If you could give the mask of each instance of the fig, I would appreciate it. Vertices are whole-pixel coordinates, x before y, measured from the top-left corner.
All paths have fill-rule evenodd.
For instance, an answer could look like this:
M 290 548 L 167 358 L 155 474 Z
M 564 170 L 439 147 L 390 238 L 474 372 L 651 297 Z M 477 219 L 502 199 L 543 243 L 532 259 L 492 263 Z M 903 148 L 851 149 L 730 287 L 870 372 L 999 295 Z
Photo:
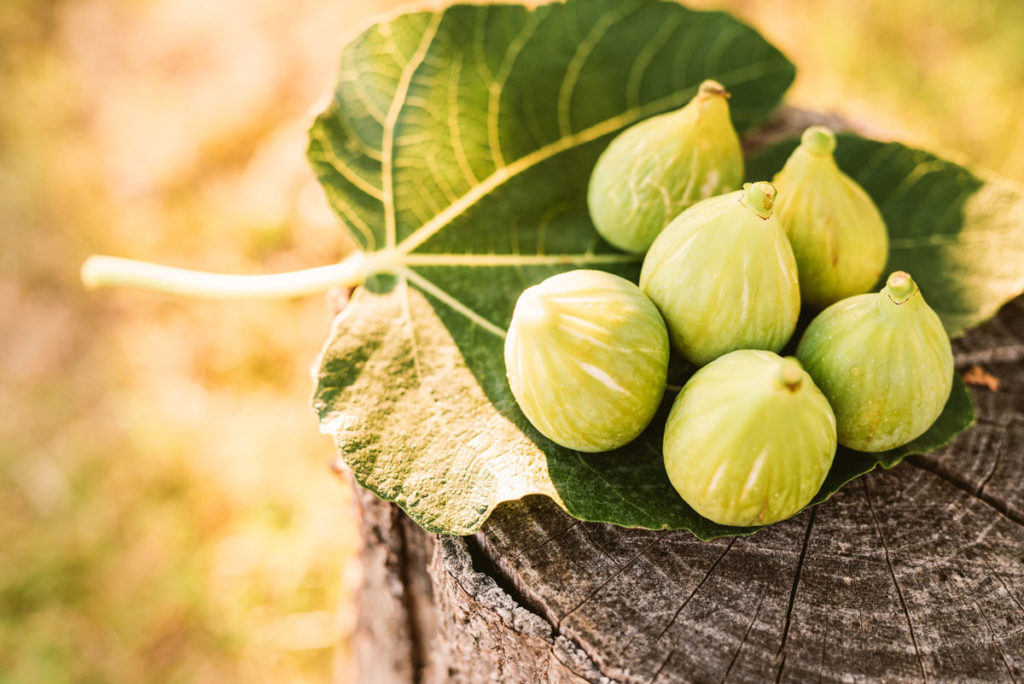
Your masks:
M 796 263 L 786 235 L 771 210 L 776 192 L 770 183 L 746 184 L 743 190 L 701 201 L 680 214 L 657 238 L 644 259 L 639 286 L 664 315 L 673 345 L 691 362 L 701 365 L 736 349 L 761 349 L 779 351 L 791 337 L 799 316 L 800 298 Z
M 626 129 L 615 138 L 598 159 L 589 182 L 588 203 L 591 217 L 600 235 L 612 245 L 625 251 L 639 253 L 645 252 L 665 225 L 684 209 L 702 199 L 739 189 L 745 171 L 739 140 L 731 122 L 725 87 L 714 80 L 705 80 L 695 97 L 681 109 L 647 119 Z
M 927 304 L 911 276 L 899 270 L 890 275 L 880 292 L 853 296 L 829 306 L 811 322 L 798 346 L 796 355 L 829 400 L 836 414 L 839 444 L 859 451 L 877 452 L 895 448 L 907 443 L 924 433 L 940 415 L 951 392 L 954 368 L 951 344 L 939 318 Z
M 561 446 L 584 452 L 606 451 L 625 445 L 638 436 L 651 421 L 661 401 L 665 387 L 669 357 L 668 334 L 660 313 L 635 284 L 619 276 L 596 270 L 576 270 L 550 277 L 537 285 L 527 288 L 517 300 L 504 348 L 507 376 L 513 395 L 530 423 L 543 435 Z
M 795 358 L 784 358 L 768 351 L 740 350 L 722 356 L 693 374 L 676 399 L 667 418 L 663 447 L 666 471 L 672 484 L 684 500 L 701 516 L 722 525 L 749 526 L 769 524 L 788 518 L 803 509 L 818 492 L 832 464 L 836 448 L 836 420 L 827 400 Z
M 875 204 L 859 184 L 840 170 L 833 157 L 837 139 L 830 129 L 822 126 L 812 126 L 804 131 L 801 142 L 773 181 L 779 192 L 776 213 L 790 240 L 797 263 L 802 300 L 806 305 L 819 310 L 841 299 L 866 292 L 878 282 L 888 258 L 888 236 L 884 221 Z

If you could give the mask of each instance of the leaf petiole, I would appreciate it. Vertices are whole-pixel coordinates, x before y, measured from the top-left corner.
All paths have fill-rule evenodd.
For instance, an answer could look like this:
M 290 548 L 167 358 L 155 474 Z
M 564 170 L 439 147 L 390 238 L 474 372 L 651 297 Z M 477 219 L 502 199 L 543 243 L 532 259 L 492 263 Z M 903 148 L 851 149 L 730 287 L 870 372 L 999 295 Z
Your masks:
M 332 287 L 358 286 L 369 276 L 377 273 L 397 271 L 401 266 L 401 256 L 391 249 L 367 254 L 358 250 L 336 264 L 284 273 L 261 275 L 226 275 L 188 270 L 110 256 L 90 256 L 84 263 L 81 270 L 81 279 L 88 289 L 112 286 L 121 286 L 195 297 L 214 298 L 249 298 L 296 297 L 324 291 Z

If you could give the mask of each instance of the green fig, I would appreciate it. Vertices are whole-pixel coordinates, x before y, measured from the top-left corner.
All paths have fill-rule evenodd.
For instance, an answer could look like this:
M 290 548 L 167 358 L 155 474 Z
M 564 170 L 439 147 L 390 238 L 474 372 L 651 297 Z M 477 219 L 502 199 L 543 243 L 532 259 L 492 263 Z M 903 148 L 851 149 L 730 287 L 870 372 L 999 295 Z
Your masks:
M 666 471 L 674 488 L 697 513 L 719 525 L 748 526 L 769 524 L 788 518 L 805 507 L 822 486 L 836 452 L 836 422 L 828 401 L 796 360 L 765 351 L 739 350 L 720 357 L 695 373 L 677 396 L 666 422 L 663 449 Z
M 557 275 L 525 290 L 517 301 L 506 339 L 504 351 L 508 381 L 515 398 L 526 417 L 539 432 L 561 446 L 585 452 L 607 451 L 624 445 L 638 436 L 651 421 L 664 394 L 669 358 L 669 343 L 666 327 L 659 312 L 636 285 L 616 275 L 594 270 L 576 270 Z
M 667 323 L 673 345 L 691 362 L 701 365 L 736 349 L 765 349 L 778 352 L 792 336 L 799 315 L 800 299 L 796 263 L 786 235 L 771 210 L 776 190 L 767 182 L 746 184 L 743 190 L 705 200 L 684 211 L 656 238 L 643 263 L 639 286 L 660 310 Z
M 700 200 L 739 188 L 744 174 L 743 158 L 738 137 L 731 123 L 726 90 L 717 81 L 707 80 L 702 83 L 696 96 L 683 108 L 645 120 L 627 129 L 614 139 L 598 160 L 591 176 L 588 193 L 588 204 L 592 220 L 601 236 L 615 247 L 629 252 L 644 253 L 665 225 L 684 209 Z
M 819 310 L 844 298 L 866 292 L 878 282 L 888 258 L 888 238 L 885 224 L 877 207 L 862 187 L 838 168 L 833 156 L 837 140 L 830 129 L 820 126 L 812 126 L 804 131 L 801 142 L 773 181 L 779 192 L 776 212 L 789 238 L 797 261 L 802 302 Z
M 800 342 L 796 353 L 806 369 L 831 402 L 837 418 L 839 443 L 857 451 L 878 452 L 905 445 L 928 430 L 942 412 L 952 389 L 954 365 L 950 341 L 939 318 L 925 301 L 913 279 L 906 272 L 898 271 L 891 274 L 880 292 L 849 297 L 828 307 L 812 321 Z

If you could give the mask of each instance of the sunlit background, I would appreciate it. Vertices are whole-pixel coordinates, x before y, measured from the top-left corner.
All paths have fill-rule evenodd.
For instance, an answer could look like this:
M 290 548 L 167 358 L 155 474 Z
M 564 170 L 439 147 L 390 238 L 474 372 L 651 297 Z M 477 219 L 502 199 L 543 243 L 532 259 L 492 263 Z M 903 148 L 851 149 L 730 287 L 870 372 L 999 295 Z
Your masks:
M 5 0 L 0 4 L 0 682 L 346 681 L 351 675 L 348 638 L 354 624 L 352 596 L 358 589 L 356 516 L 350 491 L 326 469 L 334 451 L 308 408 L 310 363 L 328 331 L 329 316 L 323 297 L 289 302 L 208 302 L 123 291 L 83 292 L 77 269 L 87 253 L 102 252 L 224 272 L 271 272 L 330 263 L 351 249 L 304 161 L 305 131 L 313 106 L 329 89 L 342 40 L 369 14 L 398 3 L 360 0 L 72 0 L 48 2 Z M 799 76 L 789 102 L 846 115 L 889 135 L 1024 181 L 1024 4 L 1018 1 L 699 1 L 696 6 L 729 8 L 763 32 L 797 63 Z

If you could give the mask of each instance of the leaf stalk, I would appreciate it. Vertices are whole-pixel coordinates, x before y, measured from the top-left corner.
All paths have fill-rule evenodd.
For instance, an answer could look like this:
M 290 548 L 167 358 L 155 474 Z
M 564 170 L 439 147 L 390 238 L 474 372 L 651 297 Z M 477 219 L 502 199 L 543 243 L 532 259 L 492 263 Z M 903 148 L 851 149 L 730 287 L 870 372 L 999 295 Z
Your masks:
M 284 273 L 261 275 L 227 275 L 188 270 L 117 257 L 96 255 L 89 257 L 82 266 L 81 278 L 85 286 L 90 289 L 115 286 L 128 287 L 201 298 L 287 298 L 318 293 L 334 287 L 347 287 L 359 285 L 371 274 L 396 271 L 402 265 L 393 252 L 387 250 L 373 253 L 355 252 L 336 264 Z

